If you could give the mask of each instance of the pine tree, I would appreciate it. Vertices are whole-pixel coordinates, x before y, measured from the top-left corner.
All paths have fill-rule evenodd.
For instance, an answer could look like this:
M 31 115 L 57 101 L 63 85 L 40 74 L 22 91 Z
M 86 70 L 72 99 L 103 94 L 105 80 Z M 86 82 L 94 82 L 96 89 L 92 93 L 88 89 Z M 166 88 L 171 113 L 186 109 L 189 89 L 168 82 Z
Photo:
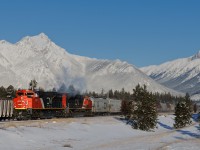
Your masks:
M 46 91 L 45 90 L 45 89 L 41 87 L 40 86 L 38 90 L 42 92 Z
M 189 105 L 190 115 L 191 117 L 193 109 L 192 106 L 192 102 L 188 93 L 186 93 L 185 98 L 185 100 L 188 107 Z
M 68 90 L 66 90 L 70 93 L 75 94 L 76 92 L 76 90 L 73 85 L 69 85 Z
M 0 88 L 0 98 L 7 98 L 7 93 L 6 89 L 2 86 Z
M 110 91 L 109 89 L 109 93 L 108 91 L 109 98 L 113 98 L 114 96 L 112 89 Z
M 65 84 L 63 82 L 62 84 L 58 90 L 58 92 L 65 93 L 67 90 L 67 88 Z
M 193 107 L 193 110 L 195 114 L 197 111 L 197 104 L 195 103 Z
M 131 108 L 132 104 L 131 101 L 123 100 L 122 99 L 121 110 L 122 114 L 126 117 L 124 118 L 128 118 L 129 119 L 131 115 Z
M 94 90 L 92 93 L 93 98 L 94 97 L 98 97 L 98 95 Z
M 7 92 L 7 96 L 8 98 L 12 98 L 15 97 L 15 93 L 16 91 L 12 85 L 11 85 L 9 86 L 8 86 L 6 90 Z
M 104 89 L 102 87 L 101 92 L 101 97 L 104 97 Z
M 52 89 L 52 92 L 56 92 L 57 91 L 55 87 Z
M 134 106 L 134 110 L 132 116 L 133 116 L 132 118 L 135 123 L 134 122 L 133 127 L 137 129 L 138 128 L 142 130 L 150 131 L 148 130 L 153 129 L 154 129 L 157 123 L 157 117 L 156 104 L 156 100 L 152 93 L 149 93 L 147 90 L 145 84 L 144 87 L 140 87 L 139 83 L 134 90 L 133 96 L 135 103 L 136 101 L 136 106 Z
M 36 89 L 37 85 L 37 81 L 34 79 L 35 80 L 31 80 L 29 84 L 29 89 L 34 90 Z
M 188 94 L 186 94 L 185 98 L 176 105 L 175 110 L 175 122 L 174 127 L 177 128 L 181 128 L 186 126 L 187 125 L 191 124 L 191 120 L 190 120 L 192 115 L 191 106 L 191 102 Z

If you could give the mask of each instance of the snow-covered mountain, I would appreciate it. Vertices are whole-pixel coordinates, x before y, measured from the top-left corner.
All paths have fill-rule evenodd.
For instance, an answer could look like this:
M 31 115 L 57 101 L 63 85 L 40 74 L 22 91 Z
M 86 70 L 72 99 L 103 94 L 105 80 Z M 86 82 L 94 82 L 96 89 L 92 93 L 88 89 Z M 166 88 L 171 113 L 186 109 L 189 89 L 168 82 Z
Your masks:
M 140 68 L 141 70 L 153 79 L 163 85 L 178 91 L 183 92 L 187 92 L 191 95 L 193 99 L 200 99 L 200 50 L 198 53 L 192 56 L 187 58 L 183 58 L 172 61 L 167 62 L 160 65 L 157 65 Z
M 138 83 L 142 84 L 146 84 L 149 91 L 156 92 L 170 92 L 173 94 L 181 94 L 157 83 L 149 77 L 134 66 L 122 61 L 118 60 L 113 61 L 109 60 L 101 60 L 84 57 L 70 54 L 64 49 L 58 46 L 54 43 L 43 33 L 39 34 L 39 35 L 30 37 L 28 36 L 24 38 L 20 41 L 14 44 L 12 44 L 4 40 L 0 41 L 0 84 L 7 87 L 11 84 L 19 88 L 27 88 L 30 80 L 34 79 L 38 82 L 38 86 L 47 89 L 58 88 L 63 84 L 67 86 L 73 84 L 75 88 L 84 91 L 86 90 L 100 92 L 102 88 L 106 91 L 110 89 L 116 90 L 114 89 L 121 90 L 124 86 L 125 90 L 131 91 Z

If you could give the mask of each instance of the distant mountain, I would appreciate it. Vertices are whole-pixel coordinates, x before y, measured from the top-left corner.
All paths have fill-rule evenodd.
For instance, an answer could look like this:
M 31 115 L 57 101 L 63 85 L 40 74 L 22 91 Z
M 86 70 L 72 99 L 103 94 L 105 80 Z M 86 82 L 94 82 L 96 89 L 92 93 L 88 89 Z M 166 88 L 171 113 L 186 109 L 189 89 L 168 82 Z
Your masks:
M 191 96 L 192 94 L 192 98 L 196 100 L 200 100 L 200 52 L 198 52 L 198 53 L 192 56 L 187 58 L 183 58 L 172 61 L 167 62 L 160 65 L 157 65 L 140 68 L 141 70 L 153 79 L 163 85 L 178 91 L 183 92 L 188 92 Z
M 101 60 L 69 54 L 66 50 L 58 46 L 54 43 L 43 33 L 39 34 L 39 35 L 30 37 L 28 36 L 24 38 L 20 41 L 15 44 L 12 44 L 3 40 L 0 43 L 0 85 L 7 86 L 11 84 L 19 88 L 27 88 L 30 80 L 34 79 L 38 82 L 38 86 L 47 89 L 58 88 L 63 85 L 68 86 L 71 84 L 73 84 L 75 88 L 84 91 L 86 90 L 100 92 L 102 88 L 106 91 L 110 89 L 117 90 L 121 90 L 124 86 L 125 90 L 131 91 L 138 83 L 142 85 L 146 84 L 149 91 L 156 92 L 169 92 L 175 95 L 179 95 L 180 93 L 165 87 L 157 83 L 149 77 L 134 66 L 122 61 L 118 60 L 113 61 L 109 60 Z

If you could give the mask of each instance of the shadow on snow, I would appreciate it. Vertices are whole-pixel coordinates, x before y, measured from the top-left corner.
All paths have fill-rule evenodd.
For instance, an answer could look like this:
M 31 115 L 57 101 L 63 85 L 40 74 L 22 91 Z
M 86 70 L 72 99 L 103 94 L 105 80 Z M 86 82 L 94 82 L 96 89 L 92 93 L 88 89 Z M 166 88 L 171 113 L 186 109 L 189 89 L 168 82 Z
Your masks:
M 115 117 L 113 118 L 124 123 L 125 124 L 130 124 L 127 122 L 131 121 L 123 117 Z
M 160 126 L 164 128 L 169 130 L 173 130 L 174 128 L 165 124 L 161 123 L 162 122 L 157 122 Z
M 200 139 L 200 126 L 194 126 L 198 129 L 197 131 L 199 132 L 195 133 L 190 131 L 180 129 L 176 130 L 172 127 L 168 125 L 162 123 L 158 121 L 157 123 L 162 127 L 169 130 L 173 130 L 177 132 L 182 134 L 183 135 L 187 135 L 194 138 Z M 115 119 L 120 121 L 124 123 L 125 124 L 129 125 L 133 125 L 134 123 L 134 121 L 132 120 L 126 119 L 123 117 L 114 117 Z M 198 117 L 199 115 L 198 114 L 194 114 L 193 113 L 192 118 L 195 122 L 198 122 Z M 176 136 L 175 138 L 177 139 L 184 140 L 188 140 L 186 139 L 185 138 Z
M 192 117 L 193 121 L 198 122 L 199 120 L 199 114 L 193 114 Z
M 199 133 L 194 133 L 190 131 L 182 130 L 175 130 L 178 132 L 182 134 L 183 135 L 187 135 L 191 137 L 200 139 L 200 133 L 198 134 Z M 182 137 L 176 137 L 174 138 L 184 140 L 184 138 Z M 195 127 L 197 127 L 196 125 Z

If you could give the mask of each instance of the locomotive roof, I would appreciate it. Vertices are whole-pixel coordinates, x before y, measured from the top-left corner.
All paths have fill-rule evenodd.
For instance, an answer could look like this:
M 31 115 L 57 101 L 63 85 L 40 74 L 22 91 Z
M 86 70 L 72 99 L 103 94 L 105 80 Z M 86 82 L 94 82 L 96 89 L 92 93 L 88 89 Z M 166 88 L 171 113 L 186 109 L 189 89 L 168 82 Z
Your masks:
M 34 93 L 34 91 L 25 89 L 18 89 L 17 92 L 20 92 L 25 93 L 30 92 Z

